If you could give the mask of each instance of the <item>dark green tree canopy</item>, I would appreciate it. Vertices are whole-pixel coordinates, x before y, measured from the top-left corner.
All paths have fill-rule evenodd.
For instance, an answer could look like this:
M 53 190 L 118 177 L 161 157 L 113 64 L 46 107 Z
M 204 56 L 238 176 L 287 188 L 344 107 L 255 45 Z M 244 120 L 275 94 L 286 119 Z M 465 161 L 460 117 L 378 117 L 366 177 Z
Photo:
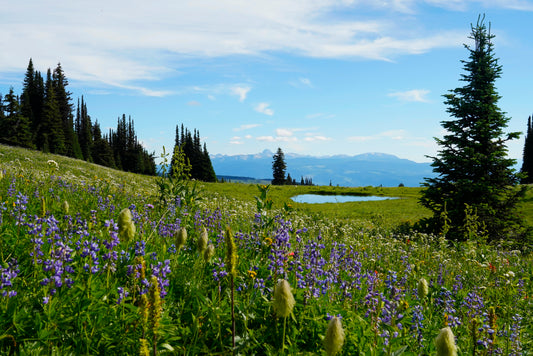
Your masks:
M 273 176 L 272 185 L 282 185 L 286 183 L 285 172 L 286 174 L 286 166 L 285 157 L 283 152 L 281 148 L 278 148 L 276 153 L 273 157 L 272 168 L 273 172 Z
M 217 179 L 205 142 L 202 149 L 199 130 L 194 129 L 192 134 L 182 123 L 181 128 L 181 134 L 179 125 L 176 124 L 174 153 L 171 160 L 171 172 L 180 172 L 184 169 L 176 166 L 183 165 L 190 166 L 190 178 L 207 182 L 216 182 Z
M 470 209 L 476 214 L 479 224 L 485 227 L 490 239 L 505 238 L 516 233 L 515 229 L 518 222 L 514 210 L 521 192 L 515 188 L 520 178 L 511 167 L 517 162 L 508 158 L 506 142 L 519 137 L 519 132 L 503 133 L 509 120 L 496 104 L 500 98 L 496 91 L 495 80 L 500 77 L 502 70 L 495 57 L 492 40 L 493 36 L 485 24 L 484 19 L 480 19 L 476 26 L 472 26 L 470 38 L 474 43 L 473 47 L 464 45 L 469 52 L 469 59 L 463 62 L 465 73 L 460 76 L 465 85 L 450 91 L 444 97 L 451 119 L 440 123 L 447 132 L 442 139 L 436 138 L 440 150 L 435 158 L 431 156 L 433 171 L 438 174 L 436 178 L 426 178 L 421 203 L 434 213 L 432 224 L 438 232 L 443 224 L 441 219 L 444 215 L 449 225 L 448 237 L 455 239 L 463 239 L 465 235 L 464 229 L 466 218 L 465 209 Z

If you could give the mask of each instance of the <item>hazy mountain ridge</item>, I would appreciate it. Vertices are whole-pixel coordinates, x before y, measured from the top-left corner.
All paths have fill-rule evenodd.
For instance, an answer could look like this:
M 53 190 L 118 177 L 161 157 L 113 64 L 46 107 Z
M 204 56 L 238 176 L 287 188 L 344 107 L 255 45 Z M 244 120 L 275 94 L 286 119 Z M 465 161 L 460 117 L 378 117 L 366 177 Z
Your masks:
M 288 172 L 298 183 L 302 177 L 312 178 L 314 184 L 327 186 L 330 182 L 334 185 L 347 186 L 398 186 L 401 182 L 406 186 L 419 186 L 425 177 L 434 176 L 430 163 L 419 163 L 392 155 L 383 153 L 368 153 L 352 156 L 345 155 L 315 156 L 286 153 L 285 158 Z M 225 155 L 219 154 L 211 155 L 211 160 L 217 176 L 242 176 L 260 179 L 272 179 L 272 161 L 274 153 L 268 150 L 256 154 L 238 155 Z

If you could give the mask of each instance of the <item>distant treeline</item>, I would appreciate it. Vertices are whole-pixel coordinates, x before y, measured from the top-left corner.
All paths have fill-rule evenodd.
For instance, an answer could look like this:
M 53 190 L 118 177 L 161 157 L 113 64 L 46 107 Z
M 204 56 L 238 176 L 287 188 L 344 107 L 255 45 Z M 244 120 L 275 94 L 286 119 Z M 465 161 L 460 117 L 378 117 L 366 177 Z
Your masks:
M 3 97 L 0 93 L 0 142 L 67 156 L 106 166 L 136 173 L 155 175 L 156 171 L 154 157 L 154 153 L 148 153 L 138 141 L 131 116 L 126 121 L 126 115 L 118 118 L 117 129 L 103 134 L 97 120 L 93 123 L 88 113 L 83 97 L 78 101 L 75 115 L 71 95 L 66 89 L 68 83 L 60 64 L 52 71 L 48 69 L 45 81 L 39 71 L 35 70 L 30 58 L 23 84 L 21 95 L 15 95 L 13 88 Z
M 176 163 L 176 152 L 181 151 L 185 158 L 186 162 L 183 163 L 190 165 L 190 178 L 207 182 L 217 182 L 217 179 L 205 142 L 202 147 L 199 130 L 194 129 L 192 134 L 182 123 L 180 132 L 179 125 L 176 125 L 175 138 L 175 143 L 174 152 L 171 163 L 172 168 Z M 175 171 L 173 167 L 171 172 Z

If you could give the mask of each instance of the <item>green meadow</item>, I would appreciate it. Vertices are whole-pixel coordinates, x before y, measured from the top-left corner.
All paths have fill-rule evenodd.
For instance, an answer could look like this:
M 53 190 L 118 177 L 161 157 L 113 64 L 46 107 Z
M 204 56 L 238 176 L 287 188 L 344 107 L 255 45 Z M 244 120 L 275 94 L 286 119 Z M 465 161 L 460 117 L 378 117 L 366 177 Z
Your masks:
M 451 332 L 459 354 L 482 355 L 526 355 L 533 352 L 533 246 L 512 246 L 506 240 L 487 246 L 480 235 L 462 243 L 448 242 L 443 235 L 429 235 L 412 230 L 413 224 L 430 213 L 417 203 L 421 188 L 280 186 L 259 186 L 250 184 L 177 182 L 174 187 L 162 178 L 125 173 L 65 157 L 1 145 L 0 150 L 0 354 L 39 355 L 282 355 L 435 355 L 444 335 Z M 293 195 L 314 194 L 374 195 L 400 198 L 392 200 L 347 203 L 305 204 L 292 202 Z M 530 188 L 519 209 L 524 219 L 533 224 L 533 193 Z

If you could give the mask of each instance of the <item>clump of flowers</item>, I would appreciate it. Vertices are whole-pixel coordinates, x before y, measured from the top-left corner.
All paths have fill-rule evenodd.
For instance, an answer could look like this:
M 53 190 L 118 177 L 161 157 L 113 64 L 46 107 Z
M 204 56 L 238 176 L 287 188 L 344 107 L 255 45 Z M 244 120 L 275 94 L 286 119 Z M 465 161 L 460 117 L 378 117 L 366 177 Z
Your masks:
M 204 252 L 203 251 L 203 256 L 204 260 L 206 263 L 210 262 L 211 258 L 214 256 L 215 252 L 215 247 L 213 244 L 209 244 L 206 248 Z

